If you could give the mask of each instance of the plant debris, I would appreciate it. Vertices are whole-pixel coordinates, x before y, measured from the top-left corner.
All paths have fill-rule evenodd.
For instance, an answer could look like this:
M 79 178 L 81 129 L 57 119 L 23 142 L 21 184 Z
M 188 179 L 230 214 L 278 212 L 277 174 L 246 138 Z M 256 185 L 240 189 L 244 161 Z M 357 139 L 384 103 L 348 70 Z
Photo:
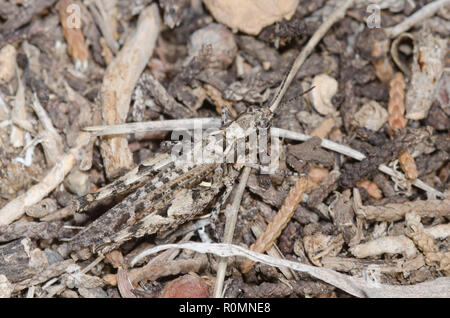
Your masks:
M 0 1 L 0 297 L 126 298 L 199 297 L 280 298 L 315 297 L 450 297 L 450 145 L 449 0 L 420 1 L 364 0 L 229 0 L 172 0 L 88 1 L 54 0 Z M 226 162 L 209 162 L 207 150 L 216 150 L 230 133 L 237 139 L 225 151 L 243 150 L 246 159 L 258 158 L 258 164 L 228 157 Z M 194 161 L 181 162 L 173 155 L 178 151 Z M 256 127 L 258 143 L 248 132 Z

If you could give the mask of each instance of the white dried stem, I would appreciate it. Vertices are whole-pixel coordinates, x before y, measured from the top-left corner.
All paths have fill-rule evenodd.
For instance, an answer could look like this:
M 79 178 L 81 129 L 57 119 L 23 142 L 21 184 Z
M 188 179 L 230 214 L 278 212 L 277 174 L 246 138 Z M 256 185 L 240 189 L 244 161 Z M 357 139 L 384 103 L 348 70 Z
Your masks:
M 143 10 L 140 15 L 135 33 L 127 41 L 117 56 L 108 67 L 104 79 L 100 94 L 104 124 L 119 124 L 125 122 L 130 104 L 132 93 L 138 79 L 152 54 L 159 31 L 160 18 L 157 5 L 154 4 Z M 101 152 L 103 159 L 106 173 L 109 178 L 114 178 L 125 170 L 129 170 L 133 165 L 132 154 L 128 147 L 128 143 L 125 137 L 121 136 L 104 137 L 101 143 Z
M 216 128 L 220 128 L 221 124 L 220 119 L 212 118 L 195 118 L 193 119 L 178 119 L 174 120 L 152 121 L 145 122 L 127 123 L 115 125 L 107 125 L 86 127 L 82 130 L 95 134 L 97 136 L 114 135 L 136 133 L 142 133 L 154 131 L 169 131 L 178 129 L 187 130 L 191 130 L 198 127 L 203 129 Z
M 450 0 L 437 0 L 425 6 L 409 17 L 402 22 L 396 25 L 385 30 L 386 34 L 391 38 L 395 38 L 401 34 L 407 31 L 414 26 L 416 26 L 426 19 L 432 16 L 440 9 L 444 7 L 449 4 L 450 4 Z
M 44 129 L 44 130 L 39 133 L 40 140 L 44 149 L 46 159 L 48 166 L 53 166 L 63 154 L 63 140 L 54 127 L 47 113 L 40 103 L 35 93 L 33 99 L 32 107 L 34 111 L 38 117 L 40 122 Z
M 342 274 L 327 268 L 320 267 L 316 267 L 296 262 L 275 258 L 259 253 L 252 251 L 240 246 L 229 244 L 186 243 L 182 244 L 170 244 L 158 246 L 147 251 L 147 256 L 166 249 L 179 248 L 192 250 L 201 253 L 209 253 L 224 257 L 228 257 L 239 256 L 248 258 L 253 261 L 263 263 L 270 266 L 281 267 L 287 267 L 293 270 L 307 273 L 313 277 L 319 279 L 344 291 L 356 297 L 399 297 L 404 298 L 409 297 L 427 297 L 450 297 L 450 278 L 446 277 L 442 277 L 432 281 L 408 286 L 397 286 L 377 283 L 360 278 L 355 277 Z M 137 261 L 134 258 L 133 262 Z
M 37 203 L 47 196 L 52 191 L 63 181 L 65 176 L 68 174 L 75 164 L 84 146 L 86 146 L 90 139 L 90 135 L 86 133 L 82 133 L 78 137 L 75 147 L 69 150 L 61 159 L 48 173 L 40 182 L 30 188 L 24 193 L 6 204 L 0 211 L 0 225 L 7 225 L 21 217 L 25 213 L 25 209 L 30 206 Z

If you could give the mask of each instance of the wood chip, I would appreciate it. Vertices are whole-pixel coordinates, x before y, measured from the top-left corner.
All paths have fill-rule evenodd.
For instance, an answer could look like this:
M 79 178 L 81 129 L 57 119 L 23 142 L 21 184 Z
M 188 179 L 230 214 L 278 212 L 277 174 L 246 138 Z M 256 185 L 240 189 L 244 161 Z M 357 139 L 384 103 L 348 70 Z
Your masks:
M 357 186 L 365 189 L 370 196 L 376 199 L 380 199 L 382 198 L 382 194 L 381 191 L 375 183 L 371 181 L 367 180 L 362 180 L 357 183 Z
M 146 66 L 152 54 L 159 32 L 160 19 L 157 6 L 154 4 L 142 11 L 140 15 L 135 33 L 129 38 L 117 56 L 108 67 L 105 74 L 100 96 L 104 124 L 119 124 L 125 122 L 129 108 L 133 90 L 142 72 Z M 131 152 L 128 147 L 128 143 L 125 137 L 121 136 L 113 136 L 109 137 L 103 137 L 101 143 L 101 152 L 106 173 L 108 178 L 114 178 L 121 174 L 126 170 L 131 169 L 134 164 Z
M 0 49 L 0 84 L 4 85 L 8 83 L 14 77 L 16 70 L 16 60 L 17 52 L 13 45 L 8 44 Z
M 383 254 L 401 254 L 408 258 L 411 258 L 416 256 L 418 252 L 414 244 L 410 239 L 403 235 L 398 236 L 390 236 L 384 237 L 370 241 L 366 243 L 360 244 L 350 248 L 351 253 L 358 258 L 364 258 L 368 257 L 379 256 Z

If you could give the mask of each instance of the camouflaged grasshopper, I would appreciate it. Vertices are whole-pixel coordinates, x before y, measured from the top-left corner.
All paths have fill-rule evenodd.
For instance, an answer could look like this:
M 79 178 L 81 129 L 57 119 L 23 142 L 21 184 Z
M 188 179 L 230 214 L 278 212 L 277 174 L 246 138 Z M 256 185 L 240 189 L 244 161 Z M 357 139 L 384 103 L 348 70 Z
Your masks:
M 82 230 L 68 242 L 69 251 L 74 251 L 84 248 L 89 248 L 94 252 L 105 253 L 118 247 L 127 240 L 145 235 L 173 229 L 200 214 L 217 203 L 216 210 L 223 203 L 230 193 L 235 180 L 239 173 L 230 165 L 218 162 L 196 164 L 192 161 L 177 162 L 177 158 L 168 154 L 162 154 L 143 162 L 120 178 L 100 189 L 96 192 L 76 199 L 73 203 L 75 210 L 80 213 L 102 202 L 112 198 L 123 198 L 118 203 Z M 251 109 L 223 127 L 215 135 L 225 130 L 241 128 L 245 130 L 263 125 L 267 126 L 272 116 L 269 108 Z M 210 184 L 208 187 L 202 184 Z
M 230 193 L 235 180 L 239 174 L 231 164 L 186 162 L 181 165 L 177 165 L 177 160 L 168 155 L 160 155 L 153 159 L 147 160 L 117 180 L 94 193 L 78 199 L 74 204 L 77 211 L 82 212 L 94 204 L 112 197 L 124 197 L 121 201 L 81 231 L 68 242 L 69 251 L 74 251 L 85 248 L 90 248 L 95 252 L 105 253 L 118 247 L 128 240 L 148 234 L 158 233 L 175 228 L 198 215 L 214 205 L 216 210 L 223 204 Z M 311 38 L 306 47 L 298 56 L 276 92 L 270 106 L 261 108 L 249 107 L 248 111 L 242 114 L 236 119 L 221 127 L 221 132 L 227 129 L 249 131 L 260 128 L 270 128 L 272 119 L 275 112 L 294 77 L 307 56 L 332 24 L 331 22 L 319 28 L 317 34 Z M 333 14 L 333 20 L 344 14 L 351 1 Z M 204 182 L 211 183 L 207 188 L 203 186 Z

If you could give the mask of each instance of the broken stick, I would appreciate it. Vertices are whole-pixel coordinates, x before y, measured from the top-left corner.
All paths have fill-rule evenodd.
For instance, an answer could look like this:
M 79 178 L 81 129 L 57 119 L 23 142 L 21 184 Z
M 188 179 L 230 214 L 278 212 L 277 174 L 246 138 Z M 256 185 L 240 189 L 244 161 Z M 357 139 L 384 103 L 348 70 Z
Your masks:
M 120 124 L 125 122 L 130 104 L 132 93 L 139 78 L 153 52 L 159 31 L 160 18 L 157 5 L 153 4 L 144 10 L 140 14 L 136 30 L 134 34 L 124 45 L 117 56 L 109 66 L 106 72 L 100 94 L 101 105 L 104 124 Z M 101 143 L 101 152 L 105 167 L 106 174 L 108 178 L 112 179 L 118 176 L 125 170 L 131 169 L 133 165 L 133 161 L 132 154 L 128 147 L 128 143 L 125 137 L 121 136 L 112 136 L 108 137 L 103 137 Z

